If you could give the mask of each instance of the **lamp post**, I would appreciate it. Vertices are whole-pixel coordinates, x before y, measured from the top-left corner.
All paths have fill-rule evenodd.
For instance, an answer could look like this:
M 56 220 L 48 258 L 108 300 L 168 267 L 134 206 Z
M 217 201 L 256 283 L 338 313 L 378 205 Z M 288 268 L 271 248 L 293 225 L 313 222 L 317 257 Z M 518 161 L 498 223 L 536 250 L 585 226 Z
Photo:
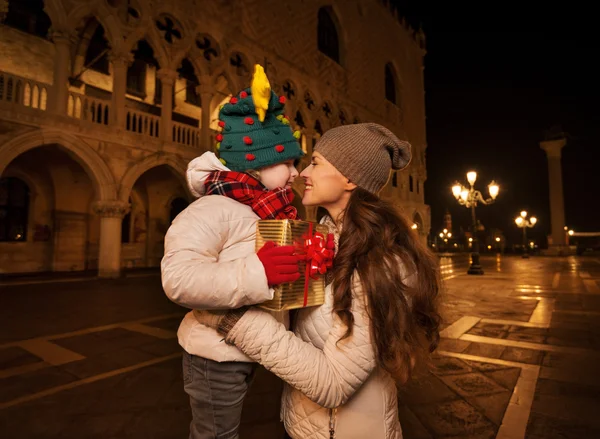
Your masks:
M 480 191 L 474 189 L 474 185 L 477 178 L 477 173 L 473 171 L 467 172 L 467 177 L 470 187 L 466 187 L 457 181 L 452 188 L 452 192 L 459 204 L 471 209 L 473 236 L 473 244 L 471 256 L 471 264 L 467 273 L 474 275 L 480 275 L 484 274 L 483 270 L 480 264 L 479 245 L 477 237 L 477 226 L 476 213 L 475 209 L 478 203 L 485 205 L 492 204 L 495 200 L 499 192 L 499 187 L 493 180 L 488 186 L 490 198 L 485 199 Z
M 447 229 L 443 229 L 442 233 L 441 231 L 439 235 L 439 236 L 444 243 L 444 247 L 446 251 L 447 249 L 448 240 L 452 237 L 452 233 Z
M 537 218 L 533 217 L 527 218 L 528 214 L 527 211 L 521 211 L 519 216 L 515 219 L 516 225 L 523 230 L 523 253 L 522 258 L 529 258 L 528 250 L 527 241 L 527 228 L 533 228 L 537 222 Z

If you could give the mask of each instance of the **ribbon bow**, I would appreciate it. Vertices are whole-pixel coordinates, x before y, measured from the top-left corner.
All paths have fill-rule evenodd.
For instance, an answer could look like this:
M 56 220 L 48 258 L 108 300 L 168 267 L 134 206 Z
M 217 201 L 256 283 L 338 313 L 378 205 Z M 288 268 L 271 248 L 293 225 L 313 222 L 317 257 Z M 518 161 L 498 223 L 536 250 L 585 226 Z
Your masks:
M 321 232 L 317 232 L 313 235 L 310 235 L 304 239 L 303 254 L 306 261 L 307 269 L 307 273 L 310 278 L 315 279 L 320 275 L 324 274 L 332 267 L 335 247 L 334 238 L 333 234 L 328 234 L 326 239 Z

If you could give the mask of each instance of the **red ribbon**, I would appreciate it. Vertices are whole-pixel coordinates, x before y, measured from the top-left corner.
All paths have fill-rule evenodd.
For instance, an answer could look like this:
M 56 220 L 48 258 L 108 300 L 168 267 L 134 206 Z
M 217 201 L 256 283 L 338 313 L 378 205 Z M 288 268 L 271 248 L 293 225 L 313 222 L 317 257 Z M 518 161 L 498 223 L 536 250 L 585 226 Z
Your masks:
M 304 237 L 299 254 L 306 262 L 303 306 L 306 307 L 308 299 L 308 286 L 310 279 L 315 279 L 324 274 L 332 267 L 335 247 L 334 238 L 333 234 L 328 234 L 326 239 L 320 231 L 313 234 L 313 224 L 310 222 L 309 227 L 308 235 Z

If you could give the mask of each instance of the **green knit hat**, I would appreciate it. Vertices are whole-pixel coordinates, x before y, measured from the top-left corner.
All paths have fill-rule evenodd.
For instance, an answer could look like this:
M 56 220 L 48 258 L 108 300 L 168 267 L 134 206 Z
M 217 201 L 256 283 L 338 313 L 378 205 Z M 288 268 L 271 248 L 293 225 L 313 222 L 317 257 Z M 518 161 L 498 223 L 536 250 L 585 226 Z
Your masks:
M 219 124 L 221 131 L 216 137 L 216 146 L 221 162 L 233 171 L 243 172 L 247 170 L 254 170 L 302 157 L 304 154 L 299 143 L 300 131 L 293 132 L 290 126 L 290 122 L 283 112 L 285 100 L 284 96 L 278 97 L 271 89 L 263 69 L 260 65 L 256 65 L 251 87 L 241 92 L 221 108 L 219 114 Z

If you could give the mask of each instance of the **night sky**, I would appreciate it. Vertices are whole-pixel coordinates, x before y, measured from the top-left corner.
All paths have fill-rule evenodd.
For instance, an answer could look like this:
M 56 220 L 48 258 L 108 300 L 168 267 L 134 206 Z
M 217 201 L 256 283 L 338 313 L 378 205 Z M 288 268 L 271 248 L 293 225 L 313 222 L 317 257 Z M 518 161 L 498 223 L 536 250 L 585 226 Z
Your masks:
M 575 14 L 563 9 L 554 13 L 540 10 L 540 16 L 530 19 L 502 4 L 503 10 L 476 11 L 446 10 L 428 7 L 427 2 L 402 2 L 402 10 L 412 23 L 422 22 L 427 38 L 427 50 L 425 74 L 428 142 L 427 161 L 426 203 L 431 206 L 432 234 L 439 234 L 446 209 L 452 213 L 454 231 L 469 224 L 468 209 L 458 204 L 451 194 L 450 186 L 457 179 L 466 184 L 465 172 L 472 169 L 478 172 L 476 187 L 487 195 L 487 184 L 494 178 L 500 185 L 500 194 L 495 205 L 478 208 L 478 216 L 487 229 L 498 228 L 513 242 L 520 241 L 520 230 L 514 226 L 514 218 L 524 208 L 540 219 L 530 236 L 543 245 L 550 228 L 547 164 L 545 152 L 539 148 L 539 141 L 543 140 L 545 131 L 558 125 L 569 135 L 562 157 L 566 224 L 575 231 L 600 231 L 600 186 L 598 182 L 600 171 L 600 115 L 599 70 L 595 67 L 599 40 L 593 34 L 594 27 L 582 10 Z

